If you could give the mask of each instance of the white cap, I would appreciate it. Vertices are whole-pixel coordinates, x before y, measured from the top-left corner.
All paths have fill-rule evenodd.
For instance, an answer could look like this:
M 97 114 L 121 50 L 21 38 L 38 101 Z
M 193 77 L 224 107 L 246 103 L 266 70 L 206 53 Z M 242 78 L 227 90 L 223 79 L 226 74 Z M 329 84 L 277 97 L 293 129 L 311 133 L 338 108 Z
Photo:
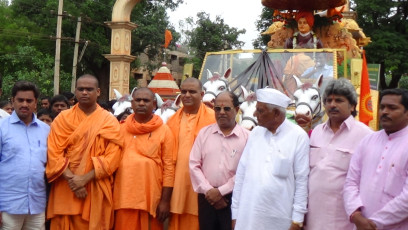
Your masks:
M 260 89 L 256 90 L 256 93 L 257 101 L 274 105 L 279 106 L 285 108 L 287 108 L 290 103 L 291 103 L 291 99 L 287 96 L 281 92 L 275 89 L 271 88 L 262 88 L 264 89 Z

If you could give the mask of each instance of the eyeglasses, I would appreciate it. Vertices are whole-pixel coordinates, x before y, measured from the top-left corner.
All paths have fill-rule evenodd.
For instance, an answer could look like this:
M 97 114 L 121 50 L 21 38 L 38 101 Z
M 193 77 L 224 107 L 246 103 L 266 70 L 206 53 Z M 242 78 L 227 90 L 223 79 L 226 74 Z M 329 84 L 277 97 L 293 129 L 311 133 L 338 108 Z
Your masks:
M 229 112 L 233 109 L 230 107 L 223 107 L 215 106 L 214 109 L 216 112 L 219 112 L 223 109 L 225 112 Z

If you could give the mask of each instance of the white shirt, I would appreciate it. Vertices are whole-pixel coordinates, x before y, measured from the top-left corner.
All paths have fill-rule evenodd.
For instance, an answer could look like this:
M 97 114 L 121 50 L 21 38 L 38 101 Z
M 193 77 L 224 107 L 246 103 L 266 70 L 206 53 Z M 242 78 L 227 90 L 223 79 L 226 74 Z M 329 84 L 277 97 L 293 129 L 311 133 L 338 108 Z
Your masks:
M 303 222 L 304 215 L 307 211 L 307 188 L 309 169 L 309 139 L 305 131 L 298 126 L 287 120 L 285 120 L 278 128 L 275 134 L 263 127 L 258 126 L 252 131 L 250 135 L 239 164 L 236 175 L 231 208 L 232 212 L 232 218 L 237 220 L 235 230 L 284 230 L 289 229 L 292 221 Z
M 5 111 L 6 110 L 0 109 L 0 120 L 5 118 L 9 116 L 11 115 Z

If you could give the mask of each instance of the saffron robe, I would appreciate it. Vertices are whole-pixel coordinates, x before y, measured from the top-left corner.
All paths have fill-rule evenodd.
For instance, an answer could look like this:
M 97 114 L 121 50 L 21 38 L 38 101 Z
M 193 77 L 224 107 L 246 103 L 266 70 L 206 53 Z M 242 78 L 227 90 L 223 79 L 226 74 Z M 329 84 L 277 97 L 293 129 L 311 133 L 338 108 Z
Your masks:
M 176 140 L 176 151 L 177 155 L 173 156 L 176 161 L 175 178 L 173 191 L 171 200 L 170 211 L 177 214 L 189 214 L 197 216 L 196 224 L 198 229 L 198 203 L 197 193 L 194 192 L 192 186 L 189 171 L 189 158 L 191 149 L 198 134 L 201 129 L 202 128 L 215 122 L 215 115 L 213 110 L 207 107 L 202 102 L 197 114 L 188 114 L 184 112 L 184 108 L 179 109 L 168 121 L 167 124 L 173 133 Z
M 121 151 L 123 143 L 120 133 L 120 127 L 118 122 L 115 117 L 98 105 L 95 111 L 88 116 L 76 105 L 68 110 L 62 111 L 54 121 L 51 126 L 51 130 L 48 139 L 48 160 L 46 168 L 46 175 L 48 180 L 51 184 L 51 188 L 47 211 L 47 218 L 51 219 L 55 217 L 67 215 L 79 215 L 89 223 L 89 229 L 111 229 L 113 226 L 113 206 L 112 187 L 113 179 L 112 175 L 118 167 L 121 159 Z M 78 199 L 70 189 L 67 181 L 61 176 L 67 167 L 76 175 L 83 175 L 95 169 L 95 178 L 85 186 L 88 194 L 85 199 Z
M 173 158 L 175 146 L 175 141 L 172 133 L 168 126 L 163 123 L 160 117 L 156 115 L 148 122 L 144 124 L 138 123 L 134 118 L 134 114 L 131 114 L 121 126 L 121 132 L 124 137 L 124 146 L 123 157 L 115 177 L 114 192 L 114 209 L 131 209 L 147 211 L 151 216 L 156 217 L 156 210 L 161 198 L 163 187 L 173 187 L 174 181 L 174 163 Z M 136 125 L 142 127 L 134 129 Z

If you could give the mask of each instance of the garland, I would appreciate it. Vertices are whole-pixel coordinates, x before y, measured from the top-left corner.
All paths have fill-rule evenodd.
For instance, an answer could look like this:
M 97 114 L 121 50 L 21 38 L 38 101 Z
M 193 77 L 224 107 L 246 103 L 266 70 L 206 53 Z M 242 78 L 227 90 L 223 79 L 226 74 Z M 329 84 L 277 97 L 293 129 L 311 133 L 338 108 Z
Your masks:
M 317 49 L 317 39 L 316 34 L 312 31 L 309 32 L 312 34 L 313 38 L 312 37 L 313 41 L 313 48 L 316 49 Z M 297 37 L 299 33 L 300 32 L 295 32 L 293 35 L 293 48 L 294 50 L 297 46 Z

